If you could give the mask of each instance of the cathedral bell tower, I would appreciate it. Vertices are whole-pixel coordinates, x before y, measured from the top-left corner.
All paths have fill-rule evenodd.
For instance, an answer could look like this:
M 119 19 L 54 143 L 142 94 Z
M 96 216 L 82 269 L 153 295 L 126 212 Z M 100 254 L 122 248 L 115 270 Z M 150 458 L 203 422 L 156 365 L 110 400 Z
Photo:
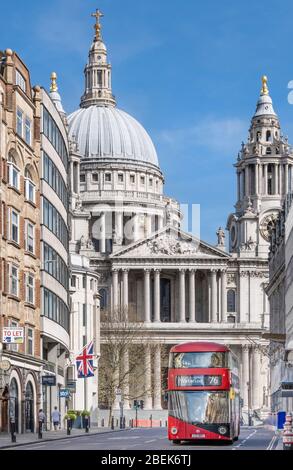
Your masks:
M 236 212 L 229 216 L 227 226 L 229 233 L 229 251 L 243 257 L 267 257 L 269 246 L 269 231 L 281 208 L 282 202 L 286 194 L 292 191 L 292 178 L 293 150 L 289 145 L 286 137 L 282 137 L 279 121 L 274 109 L 267 85 L 267 77 L 263 75 L 261 92 L 257 104 L 256 111 L 252 119 L 247 144 L 243 143 L 235 165 L 237 174 L 237 193 Z
M 86 108 L 92 105 L 111 106 L 116 106 L 115 98 L 112 94 L 111 79 L 111 66 L 107 61 L 107 49 L 102 39 L 100 19 L 103 15 L 99 10 L 92 14 L 96 19 L 96 22 L 94 26 L 95 32 L 94 39 L 89 52 L 89 59 L 84 71 L 85 77 L 85 91 L 81 99 L 80 108 Z

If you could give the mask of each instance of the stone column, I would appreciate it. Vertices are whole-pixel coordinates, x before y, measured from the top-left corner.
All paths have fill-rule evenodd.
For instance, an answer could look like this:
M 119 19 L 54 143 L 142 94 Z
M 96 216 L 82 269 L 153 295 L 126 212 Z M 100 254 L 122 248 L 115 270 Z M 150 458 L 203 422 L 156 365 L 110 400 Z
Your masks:
M 259 347 L 255 346 L 252 350 L 252 373 L 251 388 L 252 394 L 251 395 L 252 403 L 252 408 L 255 409 L 259 408 L 260 402 L 259 398 L 262 393 L 261 387 L 260 374 L 260 351 Z
M 274 194 L 277 195 L 278 193 L 278 166 L 280 165 L 276 164 L 274 166 Z
M 221 271 L 221 322 L 223 322 L 226 320 L 227 306 L 227 292 L 226 288 L 227 282 L 227 278 L 226 271 Z
M 123 212 L 116 212 L 115 214 L 115 218 L 116 226 L 115 228 L 117 241 L 118 243 L 116 244 L 122 244 L 123 238 Z
M 241 183 L 241 175 L 240 171 L 237 171 L 237 200 L 239 201 L 241 198 L 241 189 L 240 187 Z
M 282 164 L 279 164 L 279 194 L 282 195 L 283 188 L 282 181 L 283 175 L 282 168 Z
M 259 173 L 258 166 L 260 165 L 256 164 L 255 167 L 255 194 L 258 195 L 259 193 Z
M 190 269 L 189 272 L 189 322 L 195 322 L 195 271 L 194 269 Z
M 150 312 L 150 270 L 148 269 L 144 269 L 144 320 L 147 324 L 151 321 Z
M 112 280 L 113 298 L 113 308 L 116 309 L 118 308 L 118 271 L 117 269 L 113 269 L 112 272 Z
M 123 371 L 124 375 L 123 392 L 123 405 L 124 409 L 130 409 L 129 394 L 129 354 L 127 348 L 124 352 L 123 357 Z
M 242 386 L 241 395 L 243 399 L 243 408 L 247 410 L 249 406 L 249 395 L 248 397 L 249 391 L 249 346 L 247 345 L 243 345 L 242 348 Z
M 216 275 L 217 277 L 217 271 L 212 269 L 211 274 L 211 320 L 213 322 L 217 322 L 217 280 Z
M 285 190 L 285 194 L 289 193 L 288 192 L 288 165 L 286 162 L 285 167 L 285 180 L 284 184 Z
M 125 310 L 126 314 L 128 314 L 128 274 L 129 270 L 127 269 L 123 269 L 123 306 Z
M 161 402 L 161 348 L 160 344 L 155 346 L 154 357 L 154 409 L 156 410 L 160 410 L 162 409 Z
M 248 196 L 249 194 L 249 167 L 247 164 L 245 167 L 245 195 Z
M 150 347 L 148 344 L 145 348 L 145 381 L 144 385 L 145 389 L 144 398 L 144 408 L 148 410 L 152 409 L 152 404 L 151 383 L 151 354 Z
M 264 189 L 263 194 L 266 195 L 268 194 L 268 164 L 264 164 Z
M 180 322 L 184 322 L 186 321 L 185 314 L 185 271 L 184 269 L 180 269 L 179 273 L 180 279 L 180 283 L 179 304 L 179 308 Z
M 100 216 L 100 232 L 99 249 L 100 253 L 104 253 L 106 250 L 106 235 L 105 218 L 105 214 L 103 211 Z
M 259 175 L 258 180 L 259 188 L 258 192 L 259 194 L 263 194 L 263 179 L 262 175 L 263 169 L 263 165 L 261 164 L 258 165 Z
M 160 322 L 160 271 L 159 269 L 155 269 L 154 274 L 154 321 L 156 322 Z

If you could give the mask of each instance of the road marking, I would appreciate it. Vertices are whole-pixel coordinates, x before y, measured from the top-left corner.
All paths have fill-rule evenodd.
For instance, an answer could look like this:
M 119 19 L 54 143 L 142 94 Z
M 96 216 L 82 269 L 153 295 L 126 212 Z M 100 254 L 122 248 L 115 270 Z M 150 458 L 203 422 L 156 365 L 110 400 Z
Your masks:
M 120 440 L 124 439 L 125 440 L 129 440 L 129 439 L 128 435 L 127 437 L 110 437 L 106 439 L 109 440 Z M 140 439 L 140 436 L 131 436 L 130 440 L 131 439 Z
M 36 444 L 32 446 L 29 447 L 32 449 L 34 448 L 45 447 L 45 444 L 41 444 L 37 445 Z
M 278 437 L 276 434 L 275 437 L 274 435 L 272 439 L 269 444 L 269 445 L 266 450 L 273 450 L 274 443 L 275 443 Z
M 245 444 L 247 440 L 251 438 L 257 431 L 258 430 L 255 430 L 245 438 L 241 443 L 236 446 L 234 446 L 233 445 L 232 450 L 236 449 L 235 450 L 239 448 Z
M 145 441 L 145 443 L 149 443 L 154 442 L 157 440 L 155 439 L 150 439 L 152 440 Z

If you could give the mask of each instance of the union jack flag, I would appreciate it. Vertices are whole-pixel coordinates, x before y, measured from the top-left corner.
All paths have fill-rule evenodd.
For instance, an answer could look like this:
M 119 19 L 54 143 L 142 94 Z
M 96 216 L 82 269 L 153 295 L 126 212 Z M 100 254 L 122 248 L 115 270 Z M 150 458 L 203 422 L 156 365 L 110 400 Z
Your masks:
M 94 376 L 93 359 L 94 358 L 93 351 L 93 341 L 90 342 L 90 343 L 85 346 L 84 347 L 81 354 L 80 354 L 76 357 L 76 361 L 78 376 L 78 378 L 86 378 Z

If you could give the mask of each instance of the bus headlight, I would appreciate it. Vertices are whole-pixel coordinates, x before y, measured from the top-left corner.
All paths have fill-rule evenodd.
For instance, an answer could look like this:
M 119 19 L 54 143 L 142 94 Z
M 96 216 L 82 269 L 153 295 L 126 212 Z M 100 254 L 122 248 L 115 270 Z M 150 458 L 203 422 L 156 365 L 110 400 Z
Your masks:
M 222 435 L 226 434 L 227 430 L 228 429 L 224 426 L 220 426 L 218 429 L 219 433 Z
M 178 431 L 178 430 L 176 427 L 172 427 L 171 429 L 171 433 L 172 435 L 176 435 Z

